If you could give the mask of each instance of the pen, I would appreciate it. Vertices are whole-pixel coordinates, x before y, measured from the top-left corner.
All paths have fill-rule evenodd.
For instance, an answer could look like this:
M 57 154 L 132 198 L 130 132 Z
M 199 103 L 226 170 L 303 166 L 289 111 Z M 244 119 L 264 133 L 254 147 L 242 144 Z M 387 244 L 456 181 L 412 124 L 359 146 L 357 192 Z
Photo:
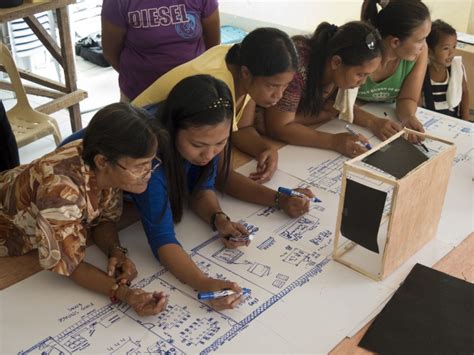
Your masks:
M 426 145 L 420 142 L 419 144 L 425 151 L 429 153 L 429 150 L 426 146 Z M 386 112 L 383 112 L 384 116 L 386 117 L 388 116 Z
M 300 192 L 287 188 L 283 187 L 279 187 L 277 191 L 288 196 L 294 196 L 308 199 L 313 202 L 322 202 L 321 200 L 316 197 L 312 198 L 309 197 Z
M 345 127 L 348 132 L 355 136 L 359 135 L 348 125 L 345 126 Z M 368 150 L 372 149 L 372 145 L 371 147 L 370 143 L 364 143 L 364 145 Z
M 429 149 L 427 148 L 425 144 L 421 143 L 418 144 L 425 150 L 425 151 L 429 153 Z
M 210 300 L 228 296 L 231 295 L 236 294 L 236 292 L 230 289 L 225 289 L 227 290 L 223 290 L 211 292 L 199 292 L 198 295 L 198 299 L 201 300 Z M 244 295 L 248 294 L 252 291 L 251 290 L 247 288 L 243 288 L 242 290 L 242 294 Z

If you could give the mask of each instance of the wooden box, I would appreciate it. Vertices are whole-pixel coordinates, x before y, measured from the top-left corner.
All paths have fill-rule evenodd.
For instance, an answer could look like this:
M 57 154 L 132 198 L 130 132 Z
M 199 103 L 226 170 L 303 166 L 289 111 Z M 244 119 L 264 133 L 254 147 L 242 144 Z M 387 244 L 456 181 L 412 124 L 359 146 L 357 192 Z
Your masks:
M 344 163 L 340 200 L 336 226 L 333 259 L 375 280 L 383 280 L 435 236 L 443 205 L 456 147 L 453 143 L 428 134 L 422 134 L 405 128 L 394 136 L 362 155 Z M 383 151 L 392 142 L 401 137 L 407 138 L 408 133 L 425 137 L 424 145 L 429 147 L 428 159 L 398 179 L 391 175 L 364 162 L 365 158 L 379 150 Z M 371 240 L 372 245 L 376 242 L 376 247 L 371 250 L 357 242 L 350 236 L 346 238 L 341 230 L 347 220 L 347 206 L 361 206 L 353 214 L 367 214 L 366 210 L 373 203 L 364 197 L 354 201 L 354 194 L 350 192 L 351 200 L 346 200 L 348 182 L 352 192 L 354 185 L 370 188 L 375 193 L 386 192 L 386 197 L 379 206 L 377 218 L 375 224 L 379 230 L 375 230 L 376 240 Z M 355 230 L 357 234 L 365 234 L 365 225 L 356 225 L 366 217 L 356 220 Z M 375 220 L 369 215 L 369 221 Z

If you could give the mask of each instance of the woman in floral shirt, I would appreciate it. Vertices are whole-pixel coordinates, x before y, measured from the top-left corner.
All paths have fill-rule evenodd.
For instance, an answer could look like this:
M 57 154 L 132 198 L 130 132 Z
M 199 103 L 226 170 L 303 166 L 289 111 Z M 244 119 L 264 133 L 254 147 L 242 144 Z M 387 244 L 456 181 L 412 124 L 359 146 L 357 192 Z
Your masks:
M 0 256 L 24 255 L 34 249 L 38 249 L 39 263 L 44 268 L 68 277 L 81 286 L 110 296 L 112 300 L 118 299 L 132 306 L 139 315 L 157 314 L 166 307 L 166 296 L 157 292 L 149 293 L 142 290 L 128 288 L 129 283 L 137 274 L 134 263 L 126 257 L 126 249 L 120 246 L 116 225 L 122 211 L 122 189 L 135 193 L 140 193 L 146 190 L 151 173 L 161 162 L 156 156 L 158 143 L 146 112 L 125 104 L 112 104 L 99 111 L 90 122 L 83 139 L 70 143 L 39 159 L 0 174 Z M 86 241 L 89 236 L 108 257 L 107 273 L 84 261 Z

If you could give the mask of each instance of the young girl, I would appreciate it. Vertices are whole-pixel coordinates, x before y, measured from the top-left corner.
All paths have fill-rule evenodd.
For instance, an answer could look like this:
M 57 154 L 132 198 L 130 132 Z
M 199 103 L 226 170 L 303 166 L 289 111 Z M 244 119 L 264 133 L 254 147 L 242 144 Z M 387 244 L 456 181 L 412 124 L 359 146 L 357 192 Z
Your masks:
M 245 227 L 232 221 L 220 208 L 214 188 L 219 154 L 223 151 L 225 175 L 229 172 L 230 136 L 232 131 L 233 109 L 232 96 L 226 84 L 210 76 L 199 75 L 189 77 L 178 83 L 171 91 L 165 103 L 158 111 L 158 120 L 164 127 L 159 134 L 161 157 L 164 163 L 152 175 L 148 188 L 144 193 L 132 195 L 138 209 L 151 248 L 156 257 L 181 281 L 200 291 L 214 291 L 224 289 L 233 289 L 237 294 L 211 301 L 216 308 L 232 308 L 239 302 L 241 289 L 237 284 L 227 281 L 209 278 L 196 266 L 188 254 L 184 251 L 176 238 L 173 224 L 181 221 L 186 204 L 202 219 L 218 232 L 226 246 L 235 247 L 248 244 L 248 235 Z
M 469 94 L 465 71 L 461 57 L 455 57 L 454 54 L 456 49 L 457 39 L 456 31 L 453 27 L 441 20 L 437 20 L 432 23 L 431 31 L 427 39 L 427 43 L 429 48 L 429 63 L 425 78 L 423 85 L 423 107 L 440 113 L 467 120 L 469 120 Z
M 367 150 L 360 143 L 367 143 L 367 139 L 359 135 L 355 136 L 348 133 L 332 134 L 318 131 L 308 126 L 337 116 L 339 111 L 333 108 L 336 92 L 339 98 L 350 95 L 349 91 L 361 85 L 369 74 L 376 70 L 381 60 L 381 40 L 372 26 L 361 22 L 351 22 L 339 27 L 325 22 L 319 25 L 311 37 L 296 36 L 293 40 L 298 50 L 300 61 L 297 74 L 276 105 L 265 109 L 264 115 L 266 131 L 272 136 L 291 144 L 335 150 L 351 158 Z M 382 139 L 396 132 L 396 128 L 390 120 L 380 120 L 366 113 L 345 100 L 337 100 L 340 108 L 353 117 L 355 123 L 369 128 Z
M 94 116 L 86 130 L 84 138 L 71 143 L 27 165 L 23 165 L 0 174 L 0 256 L 15 256 L 25 254 L 37 248 L 41 267 L 70 278 L 80 286 L 109 296 L 113 301 L 117 299 L 129 304 L 139 315 L 154 315 L 166 308 L 166 297 L 160 292 L 146 292 L 140 289 L 131 289 L 126 285 L 138 275 L 134 263 L 126 257 L 127 250 L 120 245 L 116 225 L 122 210 L 122 189 L 138 193 L 145 191 L 151 173 L 160 163 L 155 157 L 158 143 L 150 124 L 151 120 L 145 111 L 123 104 L 113 104 L 102 109 Z M 107 273 L 84 261 L 88 234 L 108 258 Z
M 358 99 L 370 102 L 391 102 L 396 101 L 396 111 L 397 117 L 402 125 L 424 133 L 423 125 L 415 117 L 427 65 L 428 52 L 425 40 L 431 30 L 431 22 L 428 8 L 420 1 L 391 1 L 378 13 L 376 6 L 377 0 L 369 0 L 362 18 L 371 23 L 379 30 L 383 41 L 383 57 L 381 65 L 367 79 L 364 85 L 359 88 Z
M 287 200 L 286 196 L 282 196 L 276 191 L 259 184 L 270 179 L 277 167 L 277 152 L 265 142 L 255 130 L 252 124 L 235 132 L 244 112 L 244 108 L 250 97 L 258 104 L 265 107 L 269 107 L 277 102 L 288 84 L 292 80 L 297 63 L 297 56 L 293 43 L 286 33 L 274 28 L 259 28 L 249 33 L 240 44 L 229 46 L 224 45 L 213 47 L 197 58 L 176 68 L 165 74 L 134 100 L 133 104 L 143 107 L 158 103 L 166 99 L 174 86 L 184 78 L 198 74 L 208 74 L 226 83 L 230 90 L 232 107 L 233 125 L 233 141 L 241 142 L 235 146 L 256 158 L 258 163 L 258 170 L 252 177 L 254 181 L 232 170 L 230 171 L 225 187 L 221 182 L 221 174 L 218 175 L 218 185 L 224 187 L 227 194 L 247 202 L 268 206 L 274 206 L 281 207 L 289 216 L 296 217 L 308 211 L 309 205 L 305 199 L 293 199 Z M 311 191 L 307 189 L 300 189 L 302 193 L 312 197 Z

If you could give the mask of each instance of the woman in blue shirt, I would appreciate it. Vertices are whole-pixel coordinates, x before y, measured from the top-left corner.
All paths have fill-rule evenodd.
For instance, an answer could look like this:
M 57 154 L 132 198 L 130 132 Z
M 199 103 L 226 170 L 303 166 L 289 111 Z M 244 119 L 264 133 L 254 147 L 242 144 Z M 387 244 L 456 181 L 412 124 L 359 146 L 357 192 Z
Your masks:
M 159 152 L 163 163 L 152 175 L 145 193 L 132 195 L 142 221 L 150 247 L 157 258 L 181 281 L 200 291 L 214 291 L 231 288 L 236 294 L 211 301 L 214 307 L 219 309 L 232 308 L 240 302 L 241 288 L 235 283 L 229 281 L 213 279 L 205 275 L 182 248 L 175 235 L 174 224 L 181 221 L 186 203 L 202 219 L 211 225 L 221 236 L 225 246 L 233 248 L 249 244 L 247 229 L 243 225 L 234 222 L 221 210 L 214 188 L 219 156 L 222 151 L 224 174 L 228 174 L 230 159 L 230 135 L 232 131 L 233 110 L 232 97 L 230 91 L 225 83 L 208 75 L 199 75 L 185 78 L 173 88 L 167 99 L 157 112 L 158 120 L 162 128 L 159 129 Z

